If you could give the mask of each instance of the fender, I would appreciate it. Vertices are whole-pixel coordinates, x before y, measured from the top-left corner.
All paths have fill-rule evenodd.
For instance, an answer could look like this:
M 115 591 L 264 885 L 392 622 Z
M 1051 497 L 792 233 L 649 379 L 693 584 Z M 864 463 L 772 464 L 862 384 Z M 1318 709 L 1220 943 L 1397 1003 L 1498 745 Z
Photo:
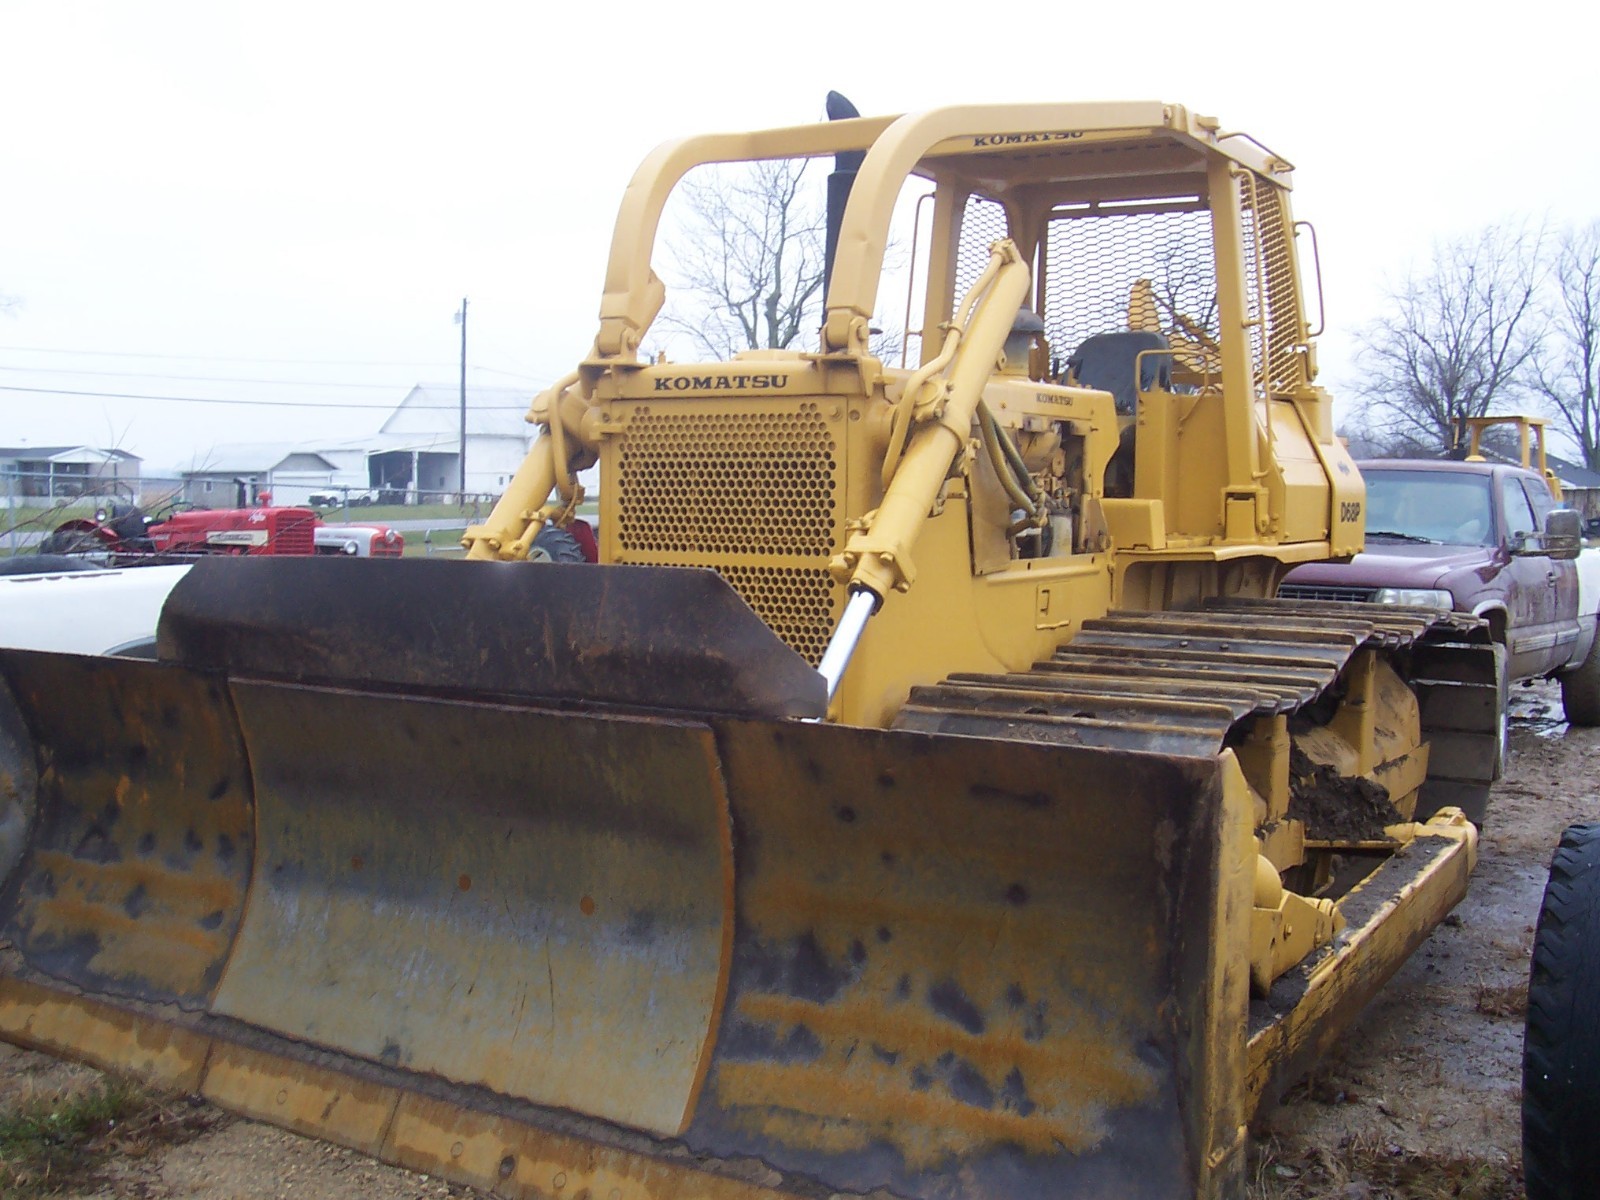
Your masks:
M 1492 631 L 1498 635 L 1496 639 L 1504 643 L 1509 627 L 1509 614 L 1504 602 L 1498 598 L 1481 601 L 1472 608 L 1472 615 L 1489 622 Z
M 0 580 L 0 644 L 10 647 L 82 654 L 139 653 L 139 648 L 152 646 L 159 618 L 167 596 L 191 568 L 182 564 L 119 569 L 80 571 L 11 576 Z
M 1574 666 L 1585 661 L 1596 637 L 1597 627 L 1596 615 L 1600 610 L 1600 548 L 1588 548 L 1581 551 L 1575 562 L 1578 578 L 1578 610 L 1576 615 L 1579 629 L 1570 664 Z
M 1600 548 L 1587 548 L 1581 551 L 1575 562 L 1579 585 L 1578 618 L 1593 617 L 1600 611 Z

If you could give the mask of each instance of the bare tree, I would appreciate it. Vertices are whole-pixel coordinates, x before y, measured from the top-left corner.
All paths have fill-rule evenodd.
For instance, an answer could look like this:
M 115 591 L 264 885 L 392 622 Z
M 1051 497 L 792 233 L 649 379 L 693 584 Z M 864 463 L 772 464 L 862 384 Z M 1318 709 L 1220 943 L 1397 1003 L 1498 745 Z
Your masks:
M 1476 236 L 1437 245 L 1427 271 L 1410 275 L 1389 294 L 1389 311 L 1359 333 L 1362 413 L 1371 428 L 1389 438 L 1437 451 L 1450 449 L 1461 418 L 1485 415 L 1493 404 L 1509 402 L 1531 381 L 1531 363 L 1538 346 L 1541 231 L 1493 225 Z
M 1588 469 L 1600 471 L 1600 339 L 1600 221 L 1563 234 L 1556 249 L 1545 340 L 1534 364 L 1536 388 L 1577 446 Z
M 684 217 L 672 251 L 675 278 L 672 305 L 661 320 L 669 331 L 688 337 L 699 353 L 721 360 L 740 350 L 789 348 L 801 334 L 819 327 L 824 279 L 826 216 L 820 184 L 820 169 L 810 171 L 808 159 L 753 162 L 715 169 L 704 180 L 686 179 L 682 185 Z
M 1337 435 L 1343 440 L 1351 457 L 1358 459 L 1437 458 L 1438 448 L 1431 440 L 1425 444 L 1406 432 L 1376 427 L 1366 421 L 1362 414 L 1357 414 L 1336 430 Z

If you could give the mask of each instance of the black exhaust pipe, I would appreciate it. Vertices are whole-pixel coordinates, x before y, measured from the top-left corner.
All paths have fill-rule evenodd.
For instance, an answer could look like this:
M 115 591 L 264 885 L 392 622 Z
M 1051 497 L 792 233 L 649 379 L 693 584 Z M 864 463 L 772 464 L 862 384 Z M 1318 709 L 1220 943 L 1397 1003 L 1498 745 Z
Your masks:
M 826 242 L 825 247 L 825 279 L 829 287 L 837 251 L 838 238 L 846 205 L 856 176 L 864 157 L 864 151 L 851 151 L 835 154 L 834 169 L 828 178 Z M 826 114 L 829 121 L 857 118 L 861 114 L 848 99 L 836 91 L 829 91 L 826 100 Z

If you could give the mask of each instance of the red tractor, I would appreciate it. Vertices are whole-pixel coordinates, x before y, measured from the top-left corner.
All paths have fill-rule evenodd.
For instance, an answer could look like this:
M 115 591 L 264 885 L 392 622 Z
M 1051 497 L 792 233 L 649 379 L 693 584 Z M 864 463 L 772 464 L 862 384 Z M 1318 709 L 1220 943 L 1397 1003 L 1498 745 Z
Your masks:
M 368 522 L 356 527 L 326 527 L 310 508 L 269 506 L 222 510 L 170 508 L 149 516 L 136 506 L 118 503 L 97 511 L 93 519 L 74 519 L 59 526 L 41 542 L 40 553 L 91 557 L 123 565 L 154 560 L 168 561 L 202 555 L 278 555 L 345 554 L 357 556 L 399 557 L 404 549 L 404 537 L 393 529 Z

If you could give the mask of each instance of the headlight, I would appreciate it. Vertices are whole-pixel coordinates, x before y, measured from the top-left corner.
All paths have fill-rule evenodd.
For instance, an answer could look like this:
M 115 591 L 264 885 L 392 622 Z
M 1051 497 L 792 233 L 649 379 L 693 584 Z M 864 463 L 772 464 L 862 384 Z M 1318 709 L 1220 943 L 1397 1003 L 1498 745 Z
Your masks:
M 1383 588 L 1376 591 L 1373 598 L 1375 602 L 1400 605 L 1430 607 L 1451 610 L 1453 606 L 1453 596 L 1449 591 L 1440 589 Z
M 341 548 L 342 553 L 351 556 L 359 556 L 360 550 L 359 544 L 356 540 L 352 539 L 346 541 Z

